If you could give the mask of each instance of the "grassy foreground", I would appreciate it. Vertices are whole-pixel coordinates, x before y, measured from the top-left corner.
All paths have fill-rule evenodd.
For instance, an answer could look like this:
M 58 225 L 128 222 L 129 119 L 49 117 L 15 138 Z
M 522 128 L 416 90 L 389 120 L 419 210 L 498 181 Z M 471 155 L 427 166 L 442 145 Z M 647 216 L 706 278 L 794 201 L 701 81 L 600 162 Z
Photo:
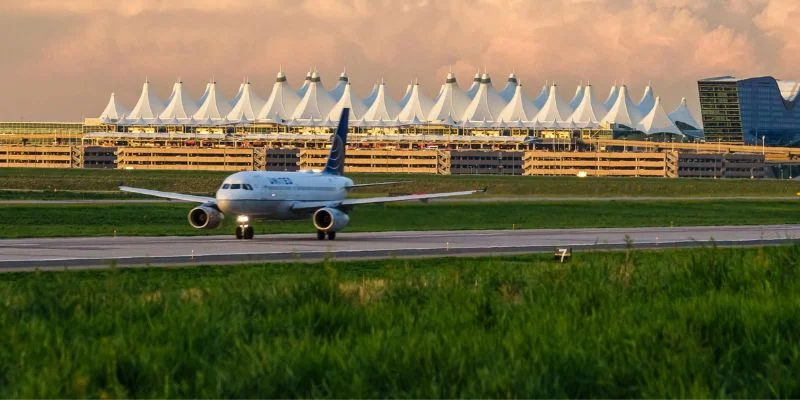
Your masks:
M 800 246 L 775 248 L 576 254 L 572 263 L 557 264 L 545 256 L 462 259 L 404 260 L 311 264 L 282 264 L 236 267 L 2 274 L 0 278 L 0 397 L 339 397 L 549 397 L 800 397 Z
M 779 224 L 800 223 L 797 200 L 778 200 L 744 201 L 736 200 L 706 201 L 583 201 L 526 203 L 522 202 L 440 203 L 421 204 L 417 203 L 360 206 L 354 209 L 347 231 L 440 230 L 612 227 Z M 0 238 L 76 236 L 189 235 L 232 234 L 235 224 L 234 218 L 227 217 L 222 227 L 212 230 L 198 230 L 190 227 L 186 216 L 193 205 L 188 203 L 158 203 L 154 204 L 135 204 L 5 205 L 0 208 Z M 301 221 L 283 222 L 271 221 L 254 224 L 257 234 L 314 232 L 310 219 Z
M 713 196 L 758 196 L 762 197 L 791 196 L 800 191 L 800 180 L 739 180 L 707 179 L 617 178 L 539 177 L 505 176 L 452 176 L 392 174 L 347 174 L 358 183 L 413 180 L 413 183 L 388 187 L 361 188 L 356 191 L 360 194 L 384 194 L 388 192 L 408 193 L 462 190 L 479 187 L 489 187 L 491 195 L 510 196 L 567 197 L 576 196 L 647 196 L 670 197 Z M 88 192 L 95 191 L 115 191 L 121 181 L 127 185 L 166 191 L 207 194 L 214 193 L 229 172 L 199 171 L 162 171 L 0 168 L 0 189 L 25 190 Z M 14 198 L 14 192 L 0 195 L 0 198 Z M 62 198 L 75 198 L 74 194 Z

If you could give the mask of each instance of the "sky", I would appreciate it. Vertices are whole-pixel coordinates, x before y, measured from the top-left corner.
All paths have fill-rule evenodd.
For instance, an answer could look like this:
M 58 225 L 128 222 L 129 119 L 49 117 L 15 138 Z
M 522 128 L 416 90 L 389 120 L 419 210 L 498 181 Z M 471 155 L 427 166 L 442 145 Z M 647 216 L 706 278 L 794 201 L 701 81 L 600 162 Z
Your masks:
M 79 121 L 84 117 L 98 117 L 113 91 L 126 107 L 133 108 L 145 79 L 149 79 L 158 96 L 164 100 L 179 77 L 195 99 L 212 77 L 229 99 L 246 77 L 263 97 L 267 97 L 279 67 L 287 74 L 290 83 L 298 87 L 309 68 L 316 68 L 329 90 L 345 67 L 356 92 L 364 98 L 376 80 L 385 80 L 390 95 L 399 100 L 408 82 L 418 79 L 428 97 L 435 96 L 449 69 L 454 72 L 462 88 L 467 88 L 476 70 L 488 72 L 499 90 L 512 70 L 518 75 L 528 95 L 534 98 L 546 81 L 556 82 L 567 101 L 580 81 L 591 83 L 603 97 L 614 82 L 627 84 L 636 102 L 649 81 L 668 112 L 685 96 L 697 116 L 697 82 L 699 78 L 722 75 L 749 76 L 771 75 L 785 79 L 800 79 L 800 0 L 289 0 L 17 0 L 0 2 L 0 120 Z

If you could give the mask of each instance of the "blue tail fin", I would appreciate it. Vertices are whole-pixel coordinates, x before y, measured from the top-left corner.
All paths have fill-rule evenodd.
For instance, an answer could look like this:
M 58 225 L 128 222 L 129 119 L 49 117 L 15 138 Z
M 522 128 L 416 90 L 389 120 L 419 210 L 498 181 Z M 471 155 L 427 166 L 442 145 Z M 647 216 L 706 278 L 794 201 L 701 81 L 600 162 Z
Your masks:
M 323 173 L 334 175 L 344 175 L 345 154 L 347 139 L 349 108 L 343 108 L 335 134 L 332 137 L 332 144 L 328 159 Z

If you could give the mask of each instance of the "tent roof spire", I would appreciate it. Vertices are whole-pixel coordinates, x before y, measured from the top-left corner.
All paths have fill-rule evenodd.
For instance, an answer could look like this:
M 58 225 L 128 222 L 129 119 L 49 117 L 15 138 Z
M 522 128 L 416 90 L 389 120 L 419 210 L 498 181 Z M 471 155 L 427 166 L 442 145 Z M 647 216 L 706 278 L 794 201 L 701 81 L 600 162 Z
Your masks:
M 668 116 L 661 105 L 660 97 L 656 97 L 654 103 L 652 110 L 642 118 L 640 122 L 636 125 L 636 129 L 647 134 L 662 133 L 683 134 Z

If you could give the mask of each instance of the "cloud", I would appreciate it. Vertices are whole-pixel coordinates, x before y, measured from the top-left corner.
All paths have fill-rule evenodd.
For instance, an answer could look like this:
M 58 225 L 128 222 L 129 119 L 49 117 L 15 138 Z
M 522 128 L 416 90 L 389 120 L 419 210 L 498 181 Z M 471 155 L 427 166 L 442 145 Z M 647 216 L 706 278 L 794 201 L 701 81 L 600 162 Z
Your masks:
M 791 78 L 800 57 L 800 29 L 794 23 L 800 16 L 800 2 L 773 0 L 399 0 L 304 0 L 292 2 L 273 0 L 131 0 L 120 2 L 95 0 L 0 2 L 0 19 L 9 22 L 8 36 L 16 39 L 0 45 L 6 56 L 0 72 L 16 79 L 6 80 L 8 96 L 0 96 L 0 118 L 73 119 L 98 113 L 113 89 L 124 103 L 134 103 L 145 75 L 150 78 L 163 98 L 176 77 L 181 76 L 192 92 L 198 94 L 212 74 L 230 94 L 246 74 L 265 95 L 280 65 L 296 85 L 310 67 L 316 66 L 329 86 L 345 65 L 357 92 L 365 96 L 374 81 L 384 78 L 397 98 L 409 80 L 418 77 L 427 95 L 434 96 L 451 67 L 462 86 L 468 86 L 476 69 L 486 68 L 499 86 L 510 71 L 515 70 L 532 94 L 546 79 L 568 85 L 591 79 L 602 93 L 615 79 L 640 89 L 650 80 L 669 107 L 685 95 L 696 103 L 696 80 L 707 75 L 768 73 Z
M 800 23 L 800 3 L 792 0 L 770 0 L 759 14 L 754 19 L 756 26 L 760 28 L 768 37 L 777 43 L 779 52 L 778 57 L 782 66 L 785 71 L 790 71 L 797 73 L 800 62 Z M 800 79 L 800 76 L 794 76 L 793 79 Z

